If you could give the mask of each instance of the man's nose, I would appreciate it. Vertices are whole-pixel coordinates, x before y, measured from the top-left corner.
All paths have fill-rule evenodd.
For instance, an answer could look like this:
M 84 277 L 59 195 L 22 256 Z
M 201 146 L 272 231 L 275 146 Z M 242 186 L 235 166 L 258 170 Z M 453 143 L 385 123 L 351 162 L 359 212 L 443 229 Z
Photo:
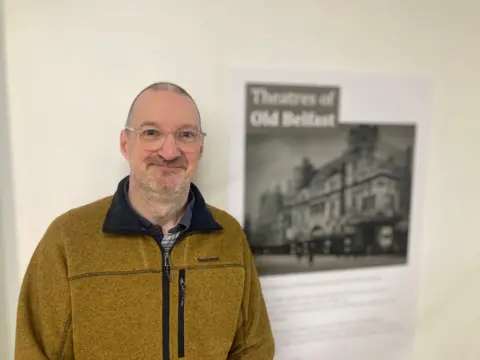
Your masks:
M 167 134 L 161 146 L 158 151 L 157 151 L 160 156 L 167 160 L 172 160 L 180 156 L 181 154 L 174 137 L 172 134 Z

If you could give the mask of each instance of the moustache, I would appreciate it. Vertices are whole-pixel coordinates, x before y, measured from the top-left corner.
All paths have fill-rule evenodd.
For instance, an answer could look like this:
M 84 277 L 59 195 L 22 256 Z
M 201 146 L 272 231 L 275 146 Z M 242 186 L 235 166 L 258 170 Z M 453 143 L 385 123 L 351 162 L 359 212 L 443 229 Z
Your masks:
M 183 157 L 178 157 L 174 159 L 170 160 L 167 160 L 161 157 L 155 156 L 156 157 L 151 157 L 146 160 L 146 162 L 148 166 L 152 165 L 168 167 L 173 168 L 180 168 L 185 169 L 187 166 L 187 162 L 185 158 Z

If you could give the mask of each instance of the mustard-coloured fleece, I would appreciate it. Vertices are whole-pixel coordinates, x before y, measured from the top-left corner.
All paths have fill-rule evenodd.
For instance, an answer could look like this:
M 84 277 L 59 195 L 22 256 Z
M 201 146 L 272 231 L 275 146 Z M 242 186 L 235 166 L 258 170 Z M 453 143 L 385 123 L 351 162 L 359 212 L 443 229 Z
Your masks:
M 113 197 L 107 197 L 90 204 L 71 210 L 55 219 L 49 227 L 34 252 L 23 280 L 18 307 L 15 353 L 15 360 L 75 359 L 80 360 L 155 360 L 165 360 L 162 356 L 162 253 L 154 239 L 145 235 L 117 235 L 102 233 L 102 224 Z M 190 234 L 178 243 L 171 252 L 170 313 L 169 323 L 170 359 L 193 360 L 271 360 L 274 356 L 274 341 L 259 280 L 249 247 L 242 229 L 235 219 L 222 210 L 209 206 L 214 219 L 223 227 L 224 231 Z M 179 313 L 179 302 L 183 303 L 183 318 Z M 183 346 L 178 342 L 180 332 L 183 337 Z M 179 327 L 179 319 L 183 319 L 183 328 Z

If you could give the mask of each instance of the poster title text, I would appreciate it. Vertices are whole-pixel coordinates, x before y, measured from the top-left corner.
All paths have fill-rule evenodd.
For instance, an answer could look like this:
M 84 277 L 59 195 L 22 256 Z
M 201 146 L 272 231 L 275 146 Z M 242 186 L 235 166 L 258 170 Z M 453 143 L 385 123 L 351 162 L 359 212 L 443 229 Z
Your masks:
M 266 86 L 251 86 L 249 89 L 249 101 L 251 105 L 248 117 L 250 126 L 257 128 L 261 127 L 266 128 L 277 127 L 290 128 L 295 127 L 299 128 L 320 127 L 334 127 L 337 122 L 338 96 L 338 90 L 334 88 L 317 88 L 316 91 L 306 91 L 297 89 L 290 87 L 283 89 L 271 89 Z

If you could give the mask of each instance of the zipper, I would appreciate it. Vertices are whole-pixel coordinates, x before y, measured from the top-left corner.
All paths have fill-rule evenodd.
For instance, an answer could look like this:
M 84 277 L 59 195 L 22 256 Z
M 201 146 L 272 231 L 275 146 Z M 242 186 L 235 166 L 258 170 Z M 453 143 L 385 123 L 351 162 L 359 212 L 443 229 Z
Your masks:
M 169 335 L 170 331 L 169 327 L 170 323 L 170 280 L 171 282 L 170 269 L 171 265 L 170 258 L 170 253 L 164 251 L 162 247 L 161 248 L 162 255 L 164 259 L 163 263 L 162 280 L 162 301 L 163 305 L 162 310 L 162 318 L 163 352 L 163 359 L 167 360 L 170 359 L 170 340 Z
M 162 314 L 162 324 L 163 342 L 162 351 L 164 360 L 170 360 L 170 294 L 171 272 L 171 253 L 173 249 L 187 234 L 181 234 L 177 239 L 170 250 L 171 251 L 164 251 L 163 247 L 159 244 L 161 251 L 163 259 L 162 266 L 162 301 L 163 305 Z
M 171 282 L 171 265 L 170 252 L 165 252 L 165 257 L 164 255 L 165 260 L 164 263 L 166 275 L 169 283 Z
M 179 286 L 178 319 L 178 358 L 184 358 L 185 354 L 184 327 L 185 323 L 184 322 L 185 296 L 186 297 L 185 269 L 181 269 L 179 272 Z
M 176 245 L 187 236 L 201 231 L 193 231 L 191 232 L 183 233 L 178 237 L 170 250 L 166 252 L 159 242 L 159 245 L 163 259 L 162 264 L 162 302 L 163 306 L 162 313 L 162 326 L 163 342 L 162 351 L 164 360 L 170 360 L 170 354 L 170 293 L 171 271 L 171 253 Z M 182 321 L 178 323 L 179 328 L 178 335 L 182 335 L 178 339 L 179 347 L 179 354 L 183 354 L 180 358 L 184 356 L 184 312 L 182 308 Z M 184 305 L 185 295 L 185 283 L 184 285 L 183 302 L 182 306 Z M 183 273 L 183 281 L 185 281 L 185 273 Z M 182 344 L 182 349 L 180 349 L 181 342 Z

